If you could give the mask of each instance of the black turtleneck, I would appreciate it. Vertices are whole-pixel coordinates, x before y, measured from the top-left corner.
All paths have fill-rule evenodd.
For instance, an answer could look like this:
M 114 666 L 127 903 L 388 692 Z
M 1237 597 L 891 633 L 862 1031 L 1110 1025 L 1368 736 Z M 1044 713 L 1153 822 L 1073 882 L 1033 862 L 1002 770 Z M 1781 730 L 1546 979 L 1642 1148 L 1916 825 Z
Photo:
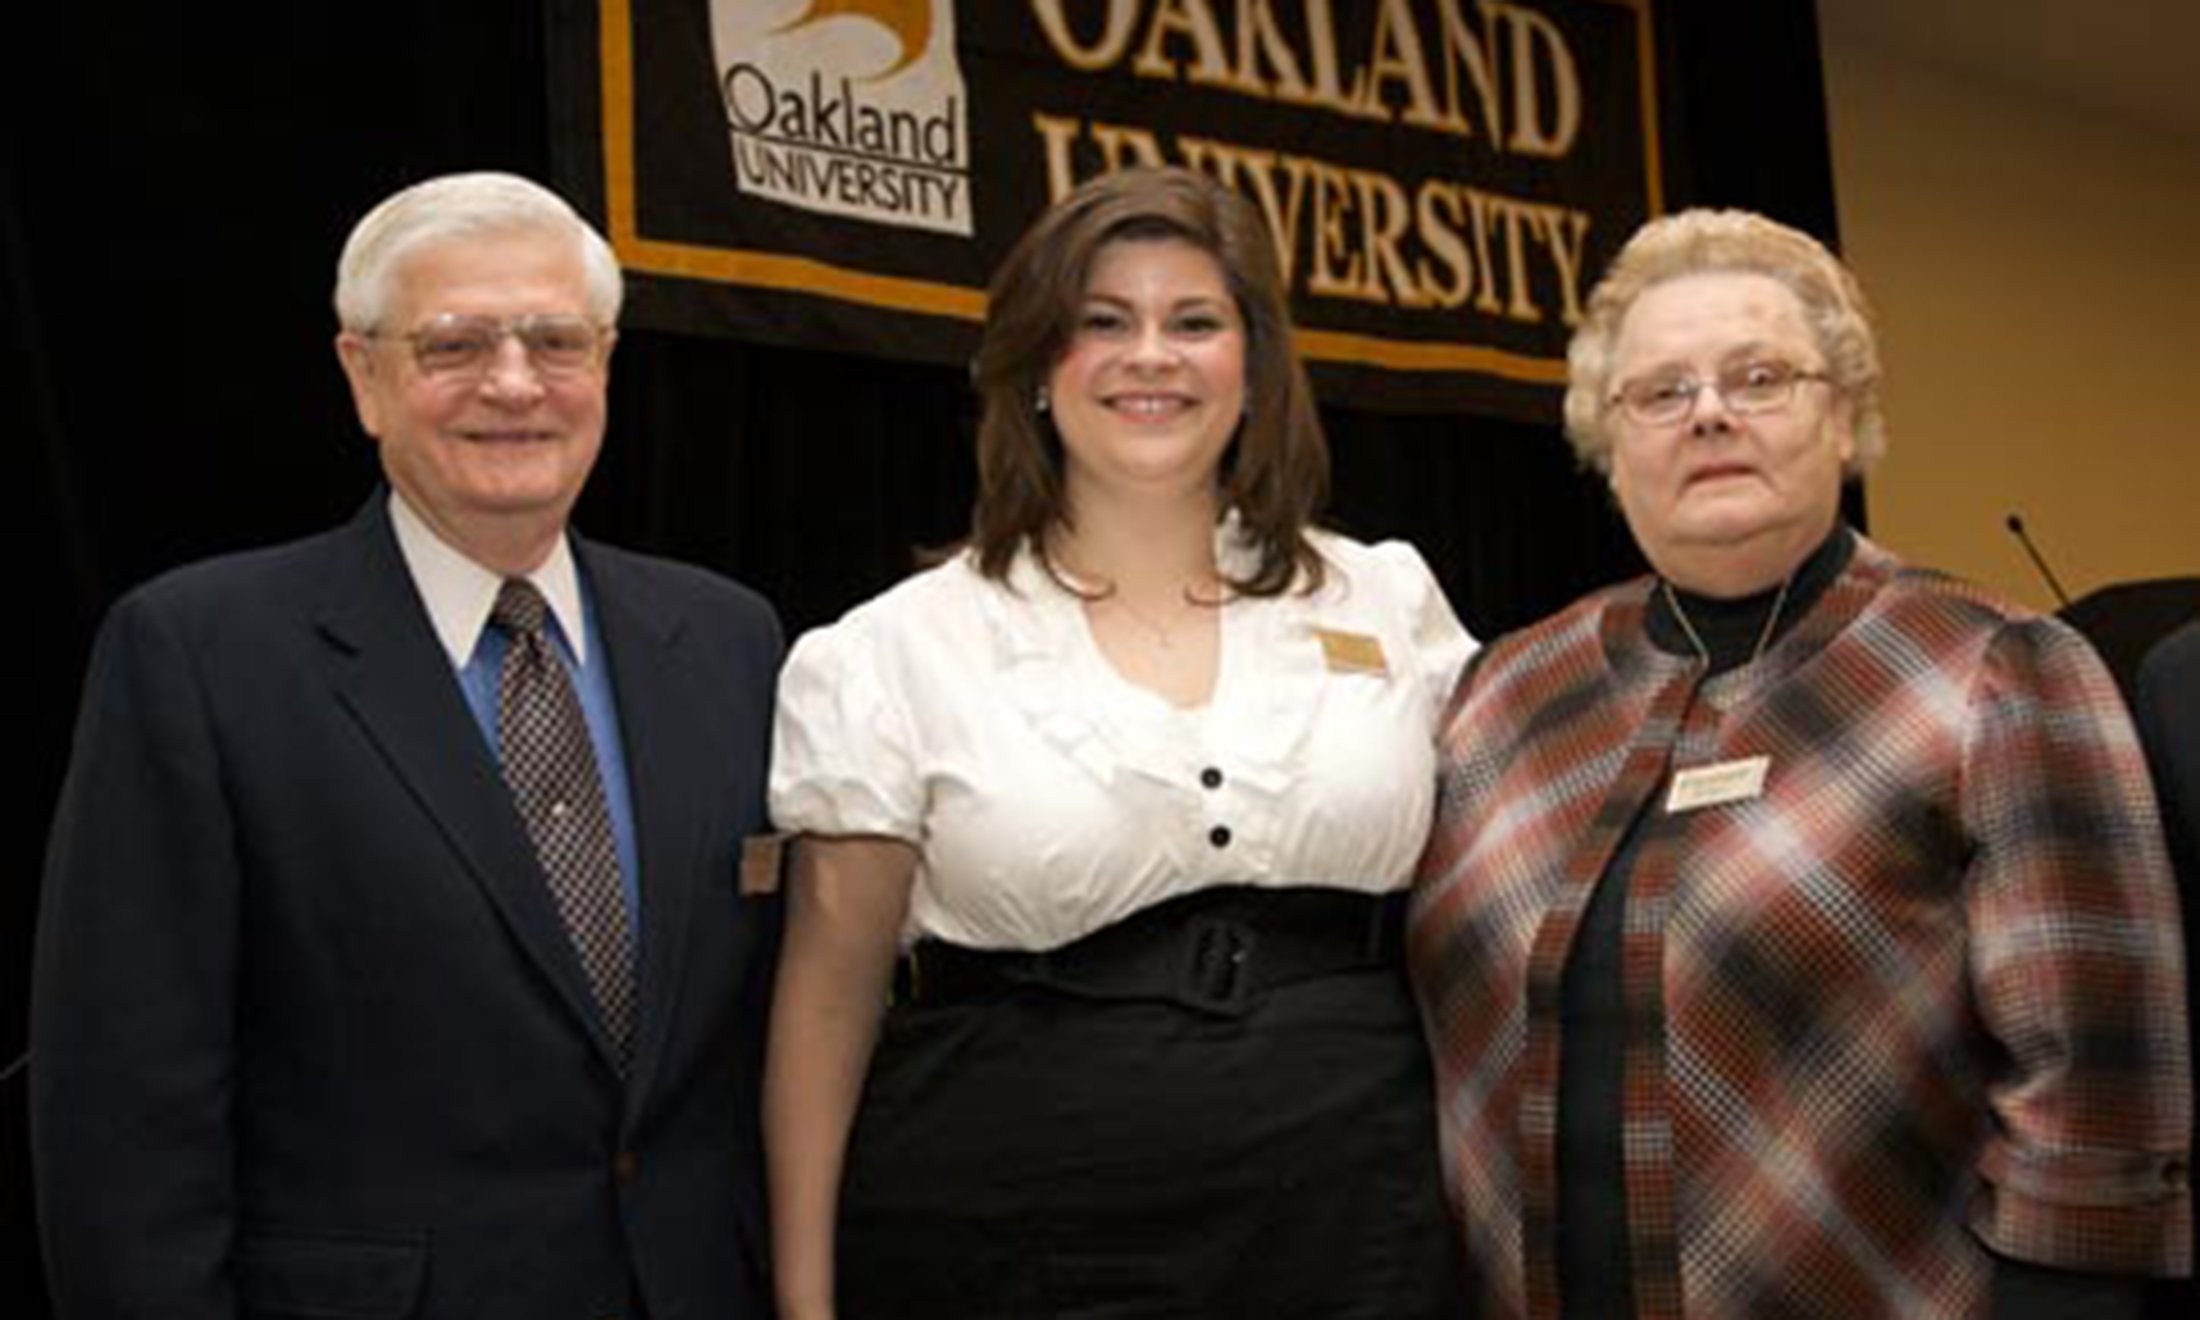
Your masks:
M 1666 652 L 1687 656 L 1697 651 L 1672 606 L 1676 599 L 1710 654 L 1709 674 L 1721 674 L 1750 661 L 1763 638 L 1767 647 L 1803 616 L 1847 565 L 1854 551 L 1855 535 L 1845 526 L 1838 523 L 1813 552 L 1794 569 L 1785 583 L 1744 597 L 1725 599 L 1700 595 L 1681 588 L 1662 585 L 1652 593 L 1645 628 L 1652 642 Z M 1771 619 L 1776 601 L 1780 617 Z

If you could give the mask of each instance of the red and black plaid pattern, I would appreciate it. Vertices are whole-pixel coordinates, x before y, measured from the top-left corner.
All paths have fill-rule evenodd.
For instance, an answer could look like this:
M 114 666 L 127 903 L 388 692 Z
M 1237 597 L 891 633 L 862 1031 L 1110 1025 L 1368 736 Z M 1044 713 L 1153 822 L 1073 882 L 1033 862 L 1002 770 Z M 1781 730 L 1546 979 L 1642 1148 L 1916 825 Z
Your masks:
M 599 1004 L 606 1029 L 623 1058 L 630 1048 L 633 1016 L 632 943 L 615 842 L 590 737 L 578 699 L 546 633 L 547 604 L 534 586 L 523 579 L 506 579 L 492 609 L 492 622 L 511 638 L 500 672 L 499 741 L 503 772 L 533 842 L 553 896 Z
M 1554 1259 L 1560 979 L 1585 901 L 1635 815 L 1652 812 L 1628 896 L 1621 958 L 1631 1007 L 1622 1084 L 1629 1234 L 1642 1316 L 1972 1316 L 1984 1313 L 1992 1250 L 2076 1270 L 2174 1273 L 2189 1270 L 2188 1081 L 2176 909 L 2139 751 L 2111 682 L 2082 640 L 2054 621 L 2015 614 L 1952 580 L 1911 570 L 1861 538 L 1851 565 L 1761 661 L 1698 683 L 1696 665 L 1655 649 L 1643 633 L 1648 581 L 1605 591 L 1485 651 L 1447 716 L 1440 817 L 1419 877 L 1408 947 L 1438 1065 L 1446 1167 L 1474 1277 L 1491 1316 L 1558 1315 Z M 1672 768 L 1769 755 L 1763 796 L 1668 817 L 1662 807 Z

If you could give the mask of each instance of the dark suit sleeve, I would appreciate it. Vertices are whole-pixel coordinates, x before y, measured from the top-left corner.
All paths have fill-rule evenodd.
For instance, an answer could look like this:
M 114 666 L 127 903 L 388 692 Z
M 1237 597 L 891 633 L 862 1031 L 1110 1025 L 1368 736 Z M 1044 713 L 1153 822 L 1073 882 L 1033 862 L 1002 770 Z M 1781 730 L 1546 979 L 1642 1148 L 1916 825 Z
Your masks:
M 228 1265 L 234 1218 L 232 1096 L 240 878 L 223 784 L 219 728 L 178 612 L 141 593 L 116 607 L 97 643 L 47 859 L 33 979 L 31 1105 L 33 1156 L 50 1286 L 59 1320 L 100 1320 L 127 1315 L 199 1320 L 236 1313 Z
M 2133 714 L 2148 755 L 2173 860 L 2177 866 L 2189 921 L 2192 906 L 2200 894 L 2200 818 L 2200 624 L 2187 624 L 2152 649 L 2140 668 Z

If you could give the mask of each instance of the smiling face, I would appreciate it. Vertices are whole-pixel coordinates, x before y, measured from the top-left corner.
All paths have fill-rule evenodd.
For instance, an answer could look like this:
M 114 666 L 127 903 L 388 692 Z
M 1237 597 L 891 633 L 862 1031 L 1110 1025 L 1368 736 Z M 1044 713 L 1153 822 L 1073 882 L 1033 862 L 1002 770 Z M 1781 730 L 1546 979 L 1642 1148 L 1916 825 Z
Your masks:
M 1686 418 L 1668 425 L 1646 426 L 1619 410 L 1612 414 L 1611 484 L 1637 543 L 1656 570 L 1682 587 L 1717 596 L 1742 595 L 1774 585 L 1800 564 L 1833 527 L 1845 468 L 1856 452 L 1847 410 L 1829 384 L 1803 379 L 1784 408 L 1737 416 L 1713 388 L 1699 391 Z M 1768 276 L 1741 271 L 1686 275 L 1655 285 L 1638 297 L 1620 324 L 1613 351 L 1615 387 L 1667 375 L 1711 382 L 1731 368 L 1762 361 L 1818 372 L 1824 365 L 1800 303 L 1788 286 Z
M 554 544 L 598 454 L 604 429 L 607 355 L 576 371 L 546 374 L 535 369 L 517 338 L 504 336 L 484 370 L 436 373 L 424 370 L 405 336 L 441 316 L 587 316 L 588 306 L 583 265 L 574 240 L 554 232 L 516 231 L 437 240 L 402 259 L 384 321 L 373 338 L 346 332 L 337 342 L 362 427 L 377 441 L 385 474 L 402 497 L 448 544 L 498 572 L 531 571 Z
M 1179 238 L 1116 240 L 1101 248 L 1095 258 L 1067 347 L 1048 375 L 1048 394 L 1065 455 L 1065 489 L 1072 504 L 1099 491 L 1172 495 L 1212 491 L 1218 465 L 1243 416 L 1246 393 L 1246 329 L 1221 267 L 1209 253 Z

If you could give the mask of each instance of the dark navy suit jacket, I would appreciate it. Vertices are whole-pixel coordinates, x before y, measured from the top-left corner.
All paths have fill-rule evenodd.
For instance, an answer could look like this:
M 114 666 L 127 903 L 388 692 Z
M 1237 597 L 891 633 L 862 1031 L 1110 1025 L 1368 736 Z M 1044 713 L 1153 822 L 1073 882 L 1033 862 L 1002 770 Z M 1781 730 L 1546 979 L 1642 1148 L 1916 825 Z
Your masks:
M 765 1003 L 777 933 L 776 900 L 741 895 L 740 842 L 761 830 L 779 625 L 760 597 L 711 574 L 575 540 L 608 657 L 637 824 L 641 905 L 635 1062 L 622 1078 L 524 830 L 404 567 L 380 495 L 349 525 L 306 541 L 184 568 L 119 602 L 97 643 L 45 877 L 33 995 L 32 1142 L 52 1292 L 61 1318 L 286 1316 L 549 1320 L 647 1312 L 655 1320 L 767 1314 L 757 1092 Z

